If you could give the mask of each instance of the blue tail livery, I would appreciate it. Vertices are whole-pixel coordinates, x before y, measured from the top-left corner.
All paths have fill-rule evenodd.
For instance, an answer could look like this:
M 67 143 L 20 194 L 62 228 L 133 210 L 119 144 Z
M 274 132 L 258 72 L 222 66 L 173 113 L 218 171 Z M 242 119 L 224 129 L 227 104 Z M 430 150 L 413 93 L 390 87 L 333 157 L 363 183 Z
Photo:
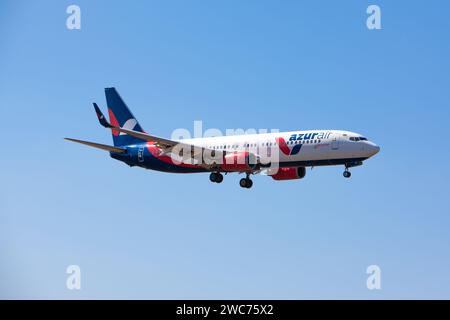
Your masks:
M 144 132 L 142 128 L 136 119 L 122 99 L 118 93 L 115 88 L 106 88 L 105 93 L 107 104 L 110 123 L 114 126 L 121 127 L 126 129 L 133 130 L 139 132 Z M 112 134 L 113 138 L 114 146 L 121 146 L 140 143 L 143 141 L 132 136 L 127 135 L 112 128 Z M 95 111 L 99 110 L 97 106 Z

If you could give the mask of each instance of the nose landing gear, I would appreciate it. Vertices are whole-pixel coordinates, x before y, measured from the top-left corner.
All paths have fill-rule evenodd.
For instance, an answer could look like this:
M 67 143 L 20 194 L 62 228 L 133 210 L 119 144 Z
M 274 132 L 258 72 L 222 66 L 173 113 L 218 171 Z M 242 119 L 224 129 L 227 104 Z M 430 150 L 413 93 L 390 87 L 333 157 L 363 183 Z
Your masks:
M 361 161 L 355 161 L 353 162 L 345 163 L 345 172 L 344 170 L 343 175 L 345 178 L 350 178 L 351 176 L 351 172 L 350 174 L 349 168 L 359 166 L 360 166 L 364 163 Z
M 346 165 L 345 163 L 345 171 L 343 172 L 343 176 L 346 178 L 350 178 L 351 176 L 351 171 L 350 173 L 349 168 L 354 166 L 361 165 L 359 164 L 352 164 L 347 163 Z M 362 165 L 362 162 L 361 163 Z
M 343 176 L 346 178 L 350 178 L 351 176 L 351 172 L 347 170 L 349 169 L 347 167 L 343 173 Z

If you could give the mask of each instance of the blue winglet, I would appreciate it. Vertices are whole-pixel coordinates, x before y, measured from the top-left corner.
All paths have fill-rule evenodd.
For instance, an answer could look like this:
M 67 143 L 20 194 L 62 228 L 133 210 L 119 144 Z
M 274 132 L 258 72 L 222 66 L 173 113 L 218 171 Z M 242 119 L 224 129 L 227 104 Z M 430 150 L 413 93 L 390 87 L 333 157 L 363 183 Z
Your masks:
M 108 121 L 107 121 L 105 117 L 96 103 L 93 103 L 95 110 L 96 113 L 99 121 L 101 125 L 105 127 L 106 128 L 110 128 L 112 127 Z

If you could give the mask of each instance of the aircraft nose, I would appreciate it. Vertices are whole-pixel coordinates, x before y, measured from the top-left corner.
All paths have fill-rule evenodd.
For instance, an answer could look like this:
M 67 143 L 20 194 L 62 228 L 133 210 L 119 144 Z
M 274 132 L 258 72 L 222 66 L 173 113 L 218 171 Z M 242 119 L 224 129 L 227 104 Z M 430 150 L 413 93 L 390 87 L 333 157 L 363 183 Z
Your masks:
M 377 145 L 371 142 L 370 143 L 369 148 L 370 156 L 372 156 L 376 154 L 380 151 L 380 147 Z

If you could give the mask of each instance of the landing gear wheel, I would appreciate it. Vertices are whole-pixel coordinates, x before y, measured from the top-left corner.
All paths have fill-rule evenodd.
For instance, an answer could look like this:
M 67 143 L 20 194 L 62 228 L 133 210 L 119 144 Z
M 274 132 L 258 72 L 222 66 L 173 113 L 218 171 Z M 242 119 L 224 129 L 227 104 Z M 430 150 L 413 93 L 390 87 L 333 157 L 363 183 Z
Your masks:
M 343 172 L 343 176 L 346 178 L 350 178 L 351 176 L 351 172 L 350 172 L 346 170 L 346 171 Z
M 221 183 L 222 182 L 224 178 L 222 174 L 221 173 L 217 173 L 216 180 L 215 182 L 217 183 Z
M 217 172 L 212 172 L 210 175 L 210 180 L 211 182 L 220 183 L 223 181 L 223 175 L 221 173 Z
M 251 188 L 253 184 L 252 180 L 248 178 L 242 178 L 239 183 L 242 188 Z

